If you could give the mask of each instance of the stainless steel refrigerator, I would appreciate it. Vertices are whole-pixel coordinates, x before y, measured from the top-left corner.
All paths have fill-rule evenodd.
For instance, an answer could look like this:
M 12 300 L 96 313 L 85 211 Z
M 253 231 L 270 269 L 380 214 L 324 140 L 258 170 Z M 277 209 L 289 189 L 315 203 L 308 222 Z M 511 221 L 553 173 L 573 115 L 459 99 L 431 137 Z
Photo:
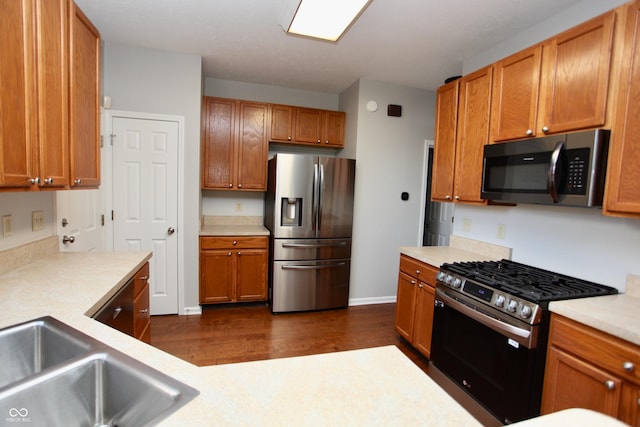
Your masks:
M 272 312 L 305 311 L 344 307 L 348 306 L 355 167 L 355 160 L 329 157 L 295 154 L 279 154 L 268 161 L 268 185 L 265 197 L 265 226 L 271 231 L 270 244 L 269 299 Z

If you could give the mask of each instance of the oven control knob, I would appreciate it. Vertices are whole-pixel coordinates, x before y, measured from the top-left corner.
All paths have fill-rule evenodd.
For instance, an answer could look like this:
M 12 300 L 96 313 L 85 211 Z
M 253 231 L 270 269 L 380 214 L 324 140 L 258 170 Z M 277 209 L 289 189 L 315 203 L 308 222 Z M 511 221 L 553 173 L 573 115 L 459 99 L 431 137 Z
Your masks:
M 446 275 L 444 272 L 440 271 L 438 271 L 436 279 L 439 281 L 444 281 L 444 279 Z
M 452 284 L 454 288 L 459 288 L 461 286 L 462 282 L 462 279 L 455 277 Z
M 453 276 L 451 274 L 447 274 L 445 278 L 445 283 L 447 284 L 451 284 L 453 280 Z
M 532 312 L 531 307 L 527 305 L 523 305 L 520 312 L 520 316 L 525 319 L 531 316 Z
M 506 309 L 510 312 L 511 312 L 515 313 L 517 309 L 518 304 L 516 300 L 509 300 L 507 304 Z
M 495 300 L 495 305 L 498 307 L 504 307 L 505 301 L 506 299 L 504 295 L 497 295 L 496 299 Z

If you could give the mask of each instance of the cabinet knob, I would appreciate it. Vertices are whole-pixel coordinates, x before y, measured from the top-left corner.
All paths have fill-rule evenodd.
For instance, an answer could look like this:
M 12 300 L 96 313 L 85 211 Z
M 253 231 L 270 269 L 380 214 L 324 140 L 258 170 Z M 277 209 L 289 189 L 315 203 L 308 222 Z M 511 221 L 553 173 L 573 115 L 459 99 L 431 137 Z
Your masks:
M 547 126 L 543 126 L 541 130 L 543 130 L 541 131 L 545 133 L 549 132 L 549 128 Z
M 40 178 L 38 177 L 34 177 L 36 178 L 32 178 L 29 180 L 31 184 L 39 184 L 40 182 Z
M 411 284 L 415 284 L 418 282 L 414 280 L 411 280 L 410 282 Z
M 451 198 L 451 196 L 450 195 L 446 195 L 445 198 L 445 199 L 450 200 Z
M 228 256 L 231 256 L 232 254 L 233 253 L 229 251 L 228 254 Z
M 288 136 L 287 140 L 290 141 L 292 140 L 292 137 L 290 136 Z
M 608 390 L 614 390 L 615 388 L 615 382 L 612 380 L 608 380 L 605 382 L 605 386 L 606 386 Z
M 235 240 L 231 243 L 235 246 L 237 243 L 237 241 Z
M 147 309 L 142 309 L 138 311 L 141 313 L 147 313 L 150 311 Z
M 74 182 L 75 185 L 80 185 L 82 182 L 82 180 L 80 179 L 75 179 Z
M 534 130 L 528 129 L 527 128 L 526 135 L 529 136 L 533 135 L 533 131 Z
M 325 140 L 325 144 L 329 144 L 329 140 Z
M 48 185 L 53 184 L 54 180 L 54 179 L 50 177 L 45 179 L 44 180 L 44 184 Z
M 321 143 L 321 140 L 319 139 L 318 138 L 317 143 Z
M 634 363 L 632 362 L 624 362 L 623 365 L 623 369 L 628 372 L 633 372 L 635 368 Z
M 461 197 L 456 195 L 454 198 L 455 200 L 459 200 L 460 198 Z
M 242 184 L 238 184 L 238 188 L 242 188 Z
M 240 252 L 238 252 L 237 255 L 239 256 L 243 253 Z
M 140 276 L 139 279 L 140 280 L 144 281 L 148 280 L 148 276 Z
M 229 183 L 228 187 L 231 188 L 233 187 L 233 184 L 231 183 Z
M 420 270 L 416 270 L 416 274 L 419 275 L 420 274 Z

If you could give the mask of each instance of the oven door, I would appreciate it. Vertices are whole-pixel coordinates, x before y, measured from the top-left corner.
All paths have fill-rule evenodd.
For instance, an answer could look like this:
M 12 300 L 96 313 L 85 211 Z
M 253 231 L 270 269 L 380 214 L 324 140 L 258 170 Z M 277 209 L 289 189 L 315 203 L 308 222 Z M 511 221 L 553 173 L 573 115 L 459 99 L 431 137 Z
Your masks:
M 532 335 L 536 335 L 538 326 L 530 326 L 523 323 L 521 330 L 513 336 L 513 325 L 509 325 L 500 332 L 496 322 L 505 317 L 500 312 L 489 307 L 478 308 L 478 303 L 460 293 L 437 286 L 431 349 L 431 362 L 501 421 L 507 424 L 539 415 L 545 352 L 543 347 L 535 345 L 531 349 L 519 343 L 517 337 L 524 334 L 527 327 Z

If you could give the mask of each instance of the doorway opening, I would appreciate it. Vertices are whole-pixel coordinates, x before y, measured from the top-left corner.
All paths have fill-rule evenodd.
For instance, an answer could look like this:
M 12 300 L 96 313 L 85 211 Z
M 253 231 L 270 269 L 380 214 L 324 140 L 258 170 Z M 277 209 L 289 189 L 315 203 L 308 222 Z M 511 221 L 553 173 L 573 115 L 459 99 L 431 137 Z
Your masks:
M 433 167 L 434 149 L 432 145 L 428 149 L 426 198 L 424 217 L 422 246 L 449 246 L 449 237 L 452 231 L 454 208 L 454 204 L 449 202 L 435 202 L 431 200 L 432 172 Z

